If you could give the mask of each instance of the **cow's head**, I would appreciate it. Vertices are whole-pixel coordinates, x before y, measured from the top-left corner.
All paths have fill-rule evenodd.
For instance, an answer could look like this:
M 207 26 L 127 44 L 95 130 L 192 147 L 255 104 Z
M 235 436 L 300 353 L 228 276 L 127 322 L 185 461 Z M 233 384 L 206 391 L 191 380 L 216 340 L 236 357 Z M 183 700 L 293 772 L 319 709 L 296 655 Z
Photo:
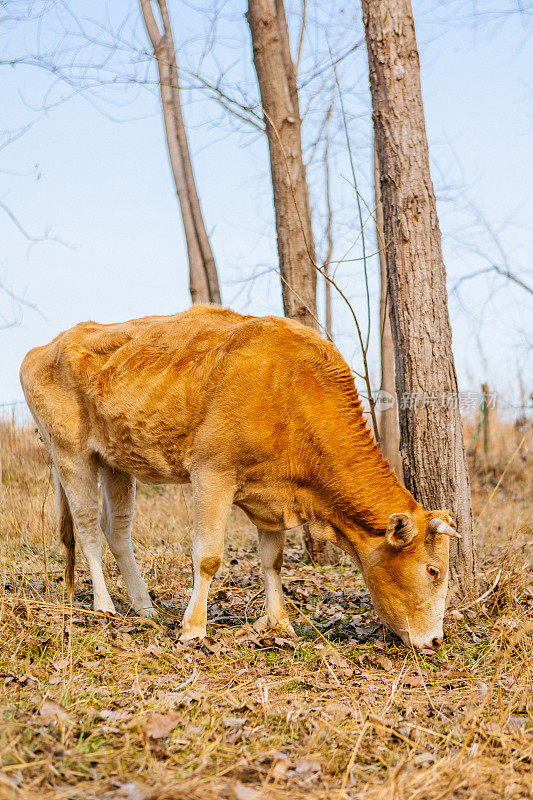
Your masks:
M 382 621 L 406 643 L 423 650 L 435 649 L 441 644 L 443 637 L 443 621 L 449 569 L 449 537 L 461 538 L 452 526 L 447 511 L 436 511 L 415 514 L 395 513 L 390 516 L 384 537 L 360 558 L 364 578 L 370 592 L 375 610 Z

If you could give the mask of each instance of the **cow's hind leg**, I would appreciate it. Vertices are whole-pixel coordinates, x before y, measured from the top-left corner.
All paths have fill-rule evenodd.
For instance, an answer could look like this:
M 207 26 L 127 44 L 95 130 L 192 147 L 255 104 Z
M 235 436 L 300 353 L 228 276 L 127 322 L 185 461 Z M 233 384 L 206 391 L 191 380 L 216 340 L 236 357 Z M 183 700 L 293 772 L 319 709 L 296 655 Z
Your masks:
M 115 608 L 106 586 L 102 568 L 101 536 L 98 519 L 98 467 L 92 458 L 73 457 L 53 447 L 52 457 L 57 476 L 66 496 L 70 510 L 76 524 L 78 541 L 89 566 L 93 587 L 94 609 L 101 612 L 115 614 Z
M 193 549 L 193 564 L 194 582 L 193 591 L 183 619 L 183 629 L 180 639 L 184 641 L 206 637 L 207 612 L 207 601 L 210 584 L 221 563 L 223 553 L 225 529 L 235 490 L 233 479 L 226 475 L 206 469 L 196 471 L 192 476 L 194 528 Z
M 131 528 L 135 502 L 135 479 L 127 473 L 105 467 L 100 467 L 100 476 L 103 503 L 101 521 L 101 526 L 111 551 L 116 561 L 135 611 L 144 616 L 155 616 L 156 612 L 153 606 L 145 583 L 140 573 L 134 556 L 131 539 Z
M 281 576 L 281 569 L 283 561 L 283 553 L 285 541 L 285 532 L 269 532 L 258 529 L 259 545 L 259 552 L 262 564 L 265 585 L 266 603 L 266 612 L 269 625 L 282 631 L 291 636 L 296 635 L 289 619 L 283 595 Z

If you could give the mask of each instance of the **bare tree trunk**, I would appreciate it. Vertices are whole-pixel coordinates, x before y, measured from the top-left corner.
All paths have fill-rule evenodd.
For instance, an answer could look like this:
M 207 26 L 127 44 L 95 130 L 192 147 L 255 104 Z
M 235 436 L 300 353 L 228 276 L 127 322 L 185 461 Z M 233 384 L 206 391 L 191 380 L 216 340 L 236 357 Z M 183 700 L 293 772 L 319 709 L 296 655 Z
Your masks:
M 333 252 L 333 243 L 332 228 L 333 216 L 331 202 L 329 160 L 329 139 L 328 137 L 324 154 L 325 176 L 326 199 L 327 209 L 327 222 L 326 231 L 327 251 L 325 260 L 322 267 L 322 271 L 325 277 L 325 326 L 327 337 L 333 342 L 332 323 L 332 308 L 331 285 L 328 279 L 330 271 L 329 267 Z
M 152 6 L 152 0 L 140 0 L 142 15 L 157 63 L 164 121 L 170 162 L 181 211 L 189 258 L 190 290 L 193 303 L 202 302 L 222 303 L 216 266 L 206 229 L 197 192 L 181 105 L 178 69 L 172 30 L 166 0 L 157 0 L 163 26 L 163 33 L 157 24 Z
M 287 24 L 282 0 L 249 0 L 246 17 L 250 28 L 253 48 L 253 59 L 259 86 L 269 146 L 283 303 L 285 315 L 317 329 L 315 250 L 311 222 L 310 203 L 301 143 L 301 126 L 295 70 L 290 51 Z
M 381 396 L 381 407 L 379 423 L 380 443 L 381 451 L 401 481 L 403 481 L 403 467 L 399 448 L 400 442 L 398 419 L 397 411 L 398 407 L 395 385 L 394 350 L 389 314 L 390 306 L 388 296 L 386 254 L 384 248 L 383 223 L 383 211 L 380 192 L 380 179 L 376 151 L 374 146 L 374 166 L 375 212 L 380 271 L 380 307 L 379 314 L 380 328 L 381 382 L 380 389 L 385 394 Z M 394 399 L 394 403 L 390 406 L 385 403 L 389 396 Z
M 250 28 L 254 62 L 261 98 L 269 147 L 283 303 L 285 315 L 315 329 L 319 329 L 316 298 L 316 259 L 308 188 L 301 141 L 301 124 L 295 67 L 291 57 L 289 37 L 283 0 L 249 0 L 246 17 Z M 308 526 L 304 526 L 303 533 L 307 553 L 312 563 L 327 564 L 339 563 L 339 552 L 329 543 L 316 541 L 311 537 Z
M 448 507 L 464 539 L 452 541 L 450 573 L 456 588 L 462 595 L 473 587 L 475 560 L 470 490 L 464 451 L 458 400 L 458 389 L 451 344 L 451 332 L 447 303 L 446 279 L 434 191 L 430 175 L 429 156 L 422 101 L 419 61 L 412 10 L 410 0 L 361 0 L 368 54 L 375 140 L 384 218 L 384 238 L 387 245 L 387 271 L 396 364 L 396 387 L 400 402 L 400 433 L 406 485 L 428 509 Z

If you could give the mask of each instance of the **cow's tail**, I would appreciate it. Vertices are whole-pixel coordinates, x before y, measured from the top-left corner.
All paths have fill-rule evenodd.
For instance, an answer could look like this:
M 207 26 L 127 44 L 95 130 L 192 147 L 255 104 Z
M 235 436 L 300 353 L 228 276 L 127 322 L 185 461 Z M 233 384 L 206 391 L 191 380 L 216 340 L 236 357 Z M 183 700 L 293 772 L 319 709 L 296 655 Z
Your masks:
M 54 471 L 56 493 L 56 504 L 59 523 L 59 529 L 60 539 L 66 551 L 65 574 L 65 583 L 69 597 L 73 597 L 74 587 L 75 555 L 75 541 L 73 520 L 67 497 L 63 487 L 55 470 Z

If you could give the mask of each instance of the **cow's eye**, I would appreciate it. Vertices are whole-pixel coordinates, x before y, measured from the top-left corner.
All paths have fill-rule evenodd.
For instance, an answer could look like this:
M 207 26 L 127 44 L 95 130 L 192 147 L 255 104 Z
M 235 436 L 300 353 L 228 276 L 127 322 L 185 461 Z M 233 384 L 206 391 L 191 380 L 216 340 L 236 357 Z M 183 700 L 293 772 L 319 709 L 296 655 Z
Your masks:
M 428 574 L 431 578 L 435 580 L 439 577 L 440 573 L 438 569 L 435 567 L 431 565 L 427 565 L 426 568 Z

